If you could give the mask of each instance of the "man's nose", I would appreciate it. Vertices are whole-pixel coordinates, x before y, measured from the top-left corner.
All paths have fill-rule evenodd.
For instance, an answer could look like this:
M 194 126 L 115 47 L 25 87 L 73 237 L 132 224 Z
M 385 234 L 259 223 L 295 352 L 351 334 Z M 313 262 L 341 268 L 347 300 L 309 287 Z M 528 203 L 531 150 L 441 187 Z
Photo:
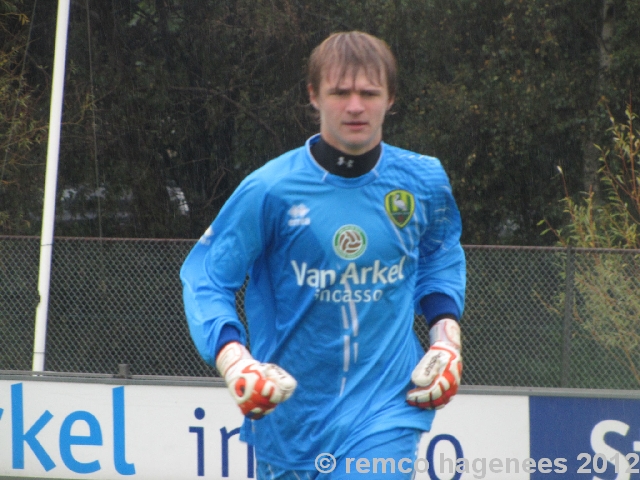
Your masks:
M 347 105 L 347 111 L 350 113 L 361 113 L 364 109 L 364 108 L 361 96 L 357 93 L 352 93 L 349 98 L 349 101 Z

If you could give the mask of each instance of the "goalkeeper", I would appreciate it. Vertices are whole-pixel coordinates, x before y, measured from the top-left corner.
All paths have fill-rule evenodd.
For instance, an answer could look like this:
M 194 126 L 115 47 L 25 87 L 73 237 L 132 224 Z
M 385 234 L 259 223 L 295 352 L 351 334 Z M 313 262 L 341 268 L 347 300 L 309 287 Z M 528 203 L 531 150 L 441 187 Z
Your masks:
M 280 479 L 313 478 L 330 469 L 329 479 L 348 477 L 349 458 L 415 458 L 421 433 L 429 430 L 436 410 L 449 402 L 457 390 L 462 370 L 459 321 L 465 303 L 465 258 L 460 243 L 461 221 L 448 179 L 438 159 L 398 148 L 382 142 L 382 125 L 396 95 L 397 75 L 395 59 L 384 41 L 360 31 L 333 34 L 313 51 L 309 61 L 308 88 L 310 102 L 318 115 L 321 130 L 301 147 L 285 153 L 249 175 L 235 191 L 185 261 L 181 271 L 186 315 L 193 340 L 204 361 L 218 368 L 245 417 L 240 437 L 255 446 L 259 478 Z M 414 313 L 423 313 L 430 327 L 430 347 L 425 355 L 413 330 Z M 246 332 L 236 313 L 235 294 L 249 276 L 245 297 Z M 338 464 L 315 463 L 320 454 L 331 454 Z M 394 474 L 394 478 L 411 478 L 412 472 Z

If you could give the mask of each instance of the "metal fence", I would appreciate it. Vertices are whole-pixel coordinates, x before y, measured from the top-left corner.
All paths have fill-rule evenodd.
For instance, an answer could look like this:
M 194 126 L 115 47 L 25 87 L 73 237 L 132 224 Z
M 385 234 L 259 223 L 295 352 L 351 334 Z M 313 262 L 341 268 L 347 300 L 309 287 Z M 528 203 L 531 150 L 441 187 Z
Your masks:
M 468 281 L 466 309 L 462 319 L 463 331 L 464 384 L 471 385 L 637 389 L 640 385 L 640 251 L 519 247 L 466 246 Z M 200 359 L 189 337 L 182 304 L 179 268 L 195 240 L 145 240 L 56 238 L 52 269 L 47 346 L 46 371 L 117 374 L 119 364 L 129 364 L 132 375 L 211 376 L 217 373 Z M 39 256 L 39 237 L 0 237 L 0 370 L 27 370 L 31 368 L 35 312 L 38 301 L 37 284 Z M 423 344 L 428 340 L 424 319 L 418 317 L 414 326 Z M 241 312 L 242 292 L 237 301 Z

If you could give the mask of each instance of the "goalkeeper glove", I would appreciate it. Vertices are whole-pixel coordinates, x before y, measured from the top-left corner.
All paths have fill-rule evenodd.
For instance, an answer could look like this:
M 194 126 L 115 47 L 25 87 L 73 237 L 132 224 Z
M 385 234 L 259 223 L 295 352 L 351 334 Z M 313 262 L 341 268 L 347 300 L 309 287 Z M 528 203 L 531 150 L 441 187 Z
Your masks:
M 246 348 L 238 342 L 230 342 L 221 349 L 216 358 L 216 367 L 222 375 L 232 396 L 245 416 L 254 419 L 258 419 L 272 412 L 278 404 L 288 399 L 293 393 L 297 385 L 296 381 L 292 376 L 275 364 L 262 363 L 254 359 Z
M 462 363 L 460 351 L 460 328 L 458 322 L 452 319 L 446 318 L 437 322 L 430 330 L 430 348 L 413 371 L 411 378 L 417 388 L 410 390 L 407 394 L 407 402 L 414 406 L 427 409 L 439 409 L 449 402 L 456 393 L 459 385 L 462 371 Z

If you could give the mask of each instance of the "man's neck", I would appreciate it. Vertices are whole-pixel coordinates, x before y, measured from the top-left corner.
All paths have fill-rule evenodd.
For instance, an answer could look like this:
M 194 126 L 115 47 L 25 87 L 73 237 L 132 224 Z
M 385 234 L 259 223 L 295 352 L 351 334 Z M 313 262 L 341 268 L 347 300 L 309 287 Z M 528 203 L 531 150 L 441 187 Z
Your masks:
M 311 146 L 311 151 L 313 156 L 320 165 L 330 173 L 347 178 L 354 178 L 367 173 L 374 168 L 380 156 L 381 146 L 379 142 L 373 149 L 360 155 L 349 155 L 333 147 L 321 138 Z

